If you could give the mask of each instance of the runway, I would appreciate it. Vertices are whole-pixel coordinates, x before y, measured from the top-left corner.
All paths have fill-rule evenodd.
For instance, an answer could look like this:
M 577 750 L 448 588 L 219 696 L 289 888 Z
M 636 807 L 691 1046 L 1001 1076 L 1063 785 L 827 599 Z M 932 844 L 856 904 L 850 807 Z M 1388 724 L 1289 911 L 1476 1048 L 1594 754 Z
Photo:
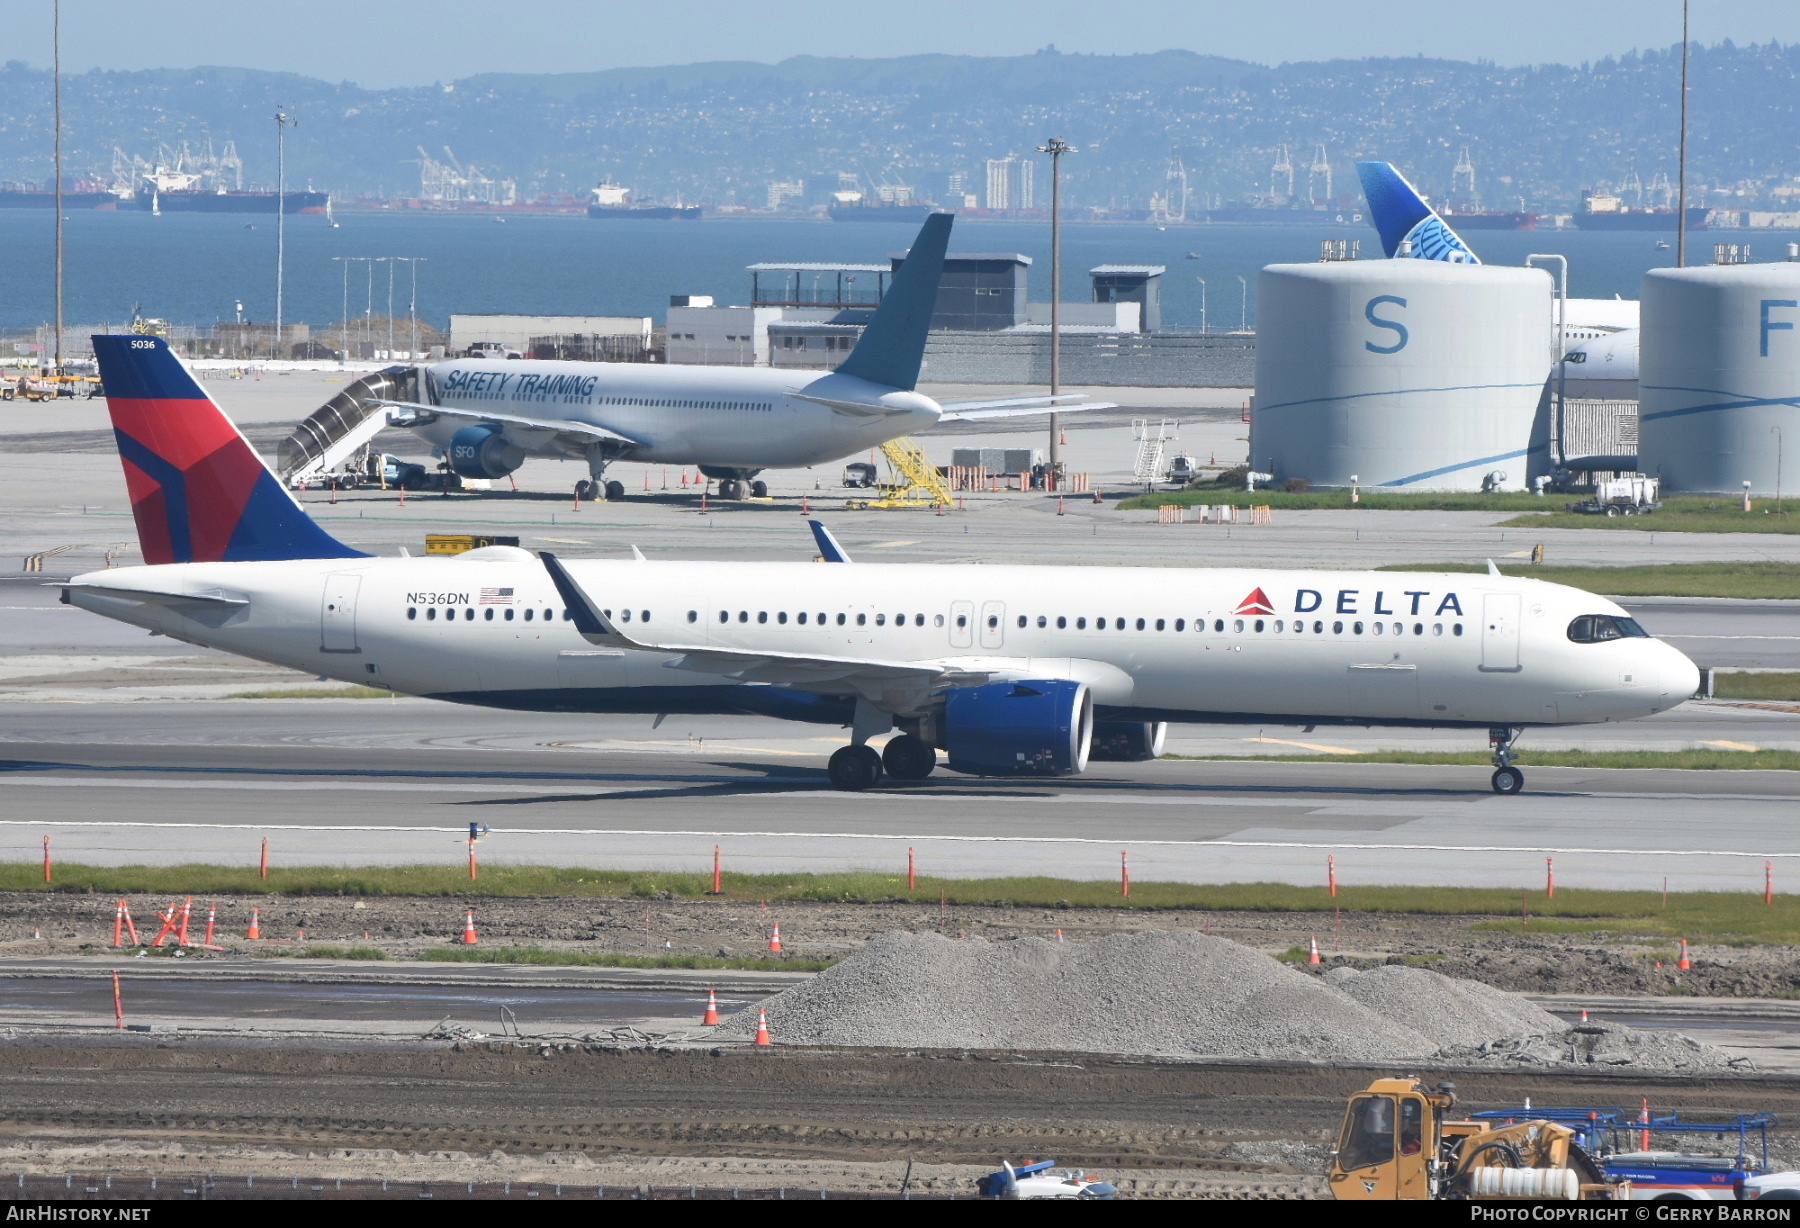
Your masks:
M 1545 857 L 1555 857 L 1560 885 L 1653 889 L 1761 890 L 1763 860 L 1775 861 L 1778 882 L 1800 873 L 1800 835 L 1793 823 L 1800 778 L 1789 772 L 1529 768 L 1525 795 L 1494 796 L 1483 767 L 1163 760 L 1144 764 L 1095 764 L 1085 776 L 1061 781 L 996 781 L 941 772 L 926 782 L 851 795 L 829 789 L 822 769 L 839 731 L 723 717 L 698 738 L 639 719 L 562 718 L 453 709 L 421 701 L 307 701 L 202 704 L 0 705 L 0 764 L 12 803 L 0 825 L 0 860 L 32 860 L 47 833 L 59 859 L 96 864 L 252 863 L 265 835 L 278 865 L 461 863 L 470 822 L 493 829 L 479 844 L 483 864 L 542 864 L 622 869 L 709 870 L 715 844 L 732 870 L 751 872 L 876 870 L 903 874 L 910 847 L 922 874 L 964 878 L 1033 875 L 1116 880 L 1124 852 L 1135 880 L 1321 882 L 1325 856 L 1335 856 L 1341 882 L 1505 886 L 1541 884 Z M 1747 720 L 1790 724 L 1789 715 L 1752 713 Z

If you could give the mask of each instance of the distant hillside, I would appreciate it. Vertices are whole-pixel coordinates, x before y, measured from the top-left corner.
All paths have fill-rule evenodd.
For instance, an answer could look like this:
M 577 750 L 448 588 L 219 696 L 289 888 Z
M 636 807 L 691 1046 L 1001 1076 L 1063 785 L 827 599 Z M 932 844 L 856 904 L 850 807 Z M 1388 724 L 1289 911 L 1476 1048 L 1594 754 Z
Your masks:
M 1275 147 L 1289 145 L 1301 195 L 1315 145 L 1326 145 L 1340 196 L 1355 189 L 1350 163 L 1369 156 L 1398 161 L 1430 191 L 1446 193 L 1459 148 L 1469 145 L 1489 205 L 1569 206 L 1583 188 L 1674 171 L 1677 53 L 1667 50 L 1634 53 L 1588 65 L 1514 68 L 1424 59 L 1331 61 L 1270 67 L 1179 51 L 1133 56 L 914 57 L 864 60 L 799 57 L 773 65 L 731 62 L 551 75 L 490 74 L 435 87 L 377 90 L 290 75 L 225 68 L 83 73 L 64 82 L 69 170 L 106 176 L 114 147 L 149 156 L 159 143 L 236 140 L 250 180 L 273 180 L 272 108 L 281 101 L 301 116 L 289 143 L 289 176 L 345 195 L 417 193 L 419 145 L 441 160 L 444 146 L 492 176 L 516 179 L 524 193 L 585 190 L 606 176 L 648 195 L 760 206 L 770 181 L 852 172 L 941 194 L 955 171 L 980 193 L 985 159 L 1024 152 L 1056 133 L 1082 150 L 1066 164 L 1074 204 L 1140 203 L 1162 187 L 1170 150 L 1179 148 L 1197 190 L 1229 201 L 1268 186 Z M 1696 51 L 1693 66 L 1693 172 L 1700 183 L 1746 186 L 1745 205 L 1800 174 L 1800 47 L 1722 45 Z M 50 77 L 14 62 L 0 69 L 0 178 L 37 181 L 50 176 Z

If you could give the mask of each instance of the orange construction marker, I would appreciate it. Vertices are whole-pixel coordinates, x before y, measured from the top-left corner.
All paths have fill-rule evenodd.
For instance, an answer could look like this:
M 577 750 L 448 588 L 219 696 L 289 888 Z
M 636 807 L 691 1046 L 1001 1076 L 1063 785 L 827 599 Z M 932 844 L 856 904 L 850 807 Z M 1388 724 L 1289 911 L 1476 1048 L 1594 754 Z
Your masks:
M 709 989 L 708 1003 L 703 1016 L 703 1026 L 716 1026 L 720 1022 L 716 1002 L 716 993 Z
M 475 927 L 472 909 L 466 912 L 466 918 L 462 941 L 464 945 L 474 945 L 478 942 L 478 938 Z
M 261 940 L 259 909 L 253 907 L 252 916 L 246 934 L 246 940 Z
M 783 948 L 781 943 L 779 923 L 775 923 L 773 927 L 772 934 L 768 944 L 768 949 L 772 952 L 781 952 Z
M 754 1040 L 755 1045 L 761 1047 L 771 1046 L 772 1042 L 766 1018 L 766 1010 L 759 1009 L 759 1018 Z

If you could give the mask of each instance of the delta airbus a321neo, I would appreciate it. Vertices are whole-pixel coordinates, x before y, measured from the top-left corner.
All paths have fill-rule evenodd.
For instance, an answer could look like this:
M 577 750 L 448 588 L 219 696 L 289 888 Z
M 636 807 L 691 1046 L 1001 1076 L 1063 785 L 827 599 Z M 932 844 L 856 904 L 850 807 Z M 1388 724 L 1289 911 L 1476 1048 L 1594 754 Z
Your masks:
M 372 557 L 338 542 L 306 515 L 160 337 L 94 337 L 146 565 L 88 573 L 63 587 L 67 603 L 185 641 L 335 678 L 458 703 L 569 713 L 750 713 L 850 727 L 852 743 L 830 756 L 829 779 L 843 790 L 929 776 L 943 751 L 953 772 L 1037 778 L 1081 773 L 1091 759 L 1154 759 L 1168 721 L 1485 727 L 1494 749 L 1493 789 L 1516 794 L 1524 778 L 1512 761 L 1513 741 L 1525 727 L 1631 720 L 1671 708 L 1696 692 L 1699 671 L 1681 652 L 1647 634 L 1615 603 L 1566 586 L 1498 575 L 1310 571 L 855 564 L 817 527 L 828 564 L 568 560 L 497 545 L 448 558 Z M 879 753 L 867 742 L 900 728 Z

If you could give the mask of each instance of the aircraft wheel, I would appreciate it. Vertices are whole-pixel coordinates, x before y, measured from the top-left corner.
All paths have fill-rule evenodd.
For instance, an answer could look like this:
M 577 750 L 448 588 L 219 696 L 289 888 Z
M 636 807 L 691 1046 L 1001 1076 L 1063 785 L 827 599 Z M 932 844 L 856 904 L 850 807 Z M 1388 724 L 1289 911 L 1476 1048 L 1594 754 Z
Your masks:
M 605 499 L 610 502 L 624 501 L 625 491 L 621 481 L 607 481 L 604 486 Z
M 759 499 L 768 498 L 768 487 L 765 481 L 757 480 L 750 483 L 750 493 L 752 497 Z
M 596 495 L 596 484 L 590 480 L 584 479 L 577 482 L 574 487 L 574 497 L 584 501 L 592 501 Z
M 1524 784 L 1523 772 L 1516 767 L 1509 766 L 1496 769 L 1491 779 L 1493 789 L 1497 794 L 1512 795 L 1521 792 Z
M 835 788 L 846 791 L 861 791 L 878 785 L 882 772 L 882 759 L 872 748 L 865 746 L 850 746 L 841 748 L 832 755 L 828 764 L 828 777 Z
M 726 500 L 740 500 L 744 498 L 744 487 L 742 481 L 727 478 L 720 481 L 719 486 L 719 498 Z
M 931 774 L 936 765 L 935 749 L 919 738 L 909 734 L 901 734 L 890 740 L 882 752 L 881 759 L 886 773 L 897 780 L 923 780 Z

